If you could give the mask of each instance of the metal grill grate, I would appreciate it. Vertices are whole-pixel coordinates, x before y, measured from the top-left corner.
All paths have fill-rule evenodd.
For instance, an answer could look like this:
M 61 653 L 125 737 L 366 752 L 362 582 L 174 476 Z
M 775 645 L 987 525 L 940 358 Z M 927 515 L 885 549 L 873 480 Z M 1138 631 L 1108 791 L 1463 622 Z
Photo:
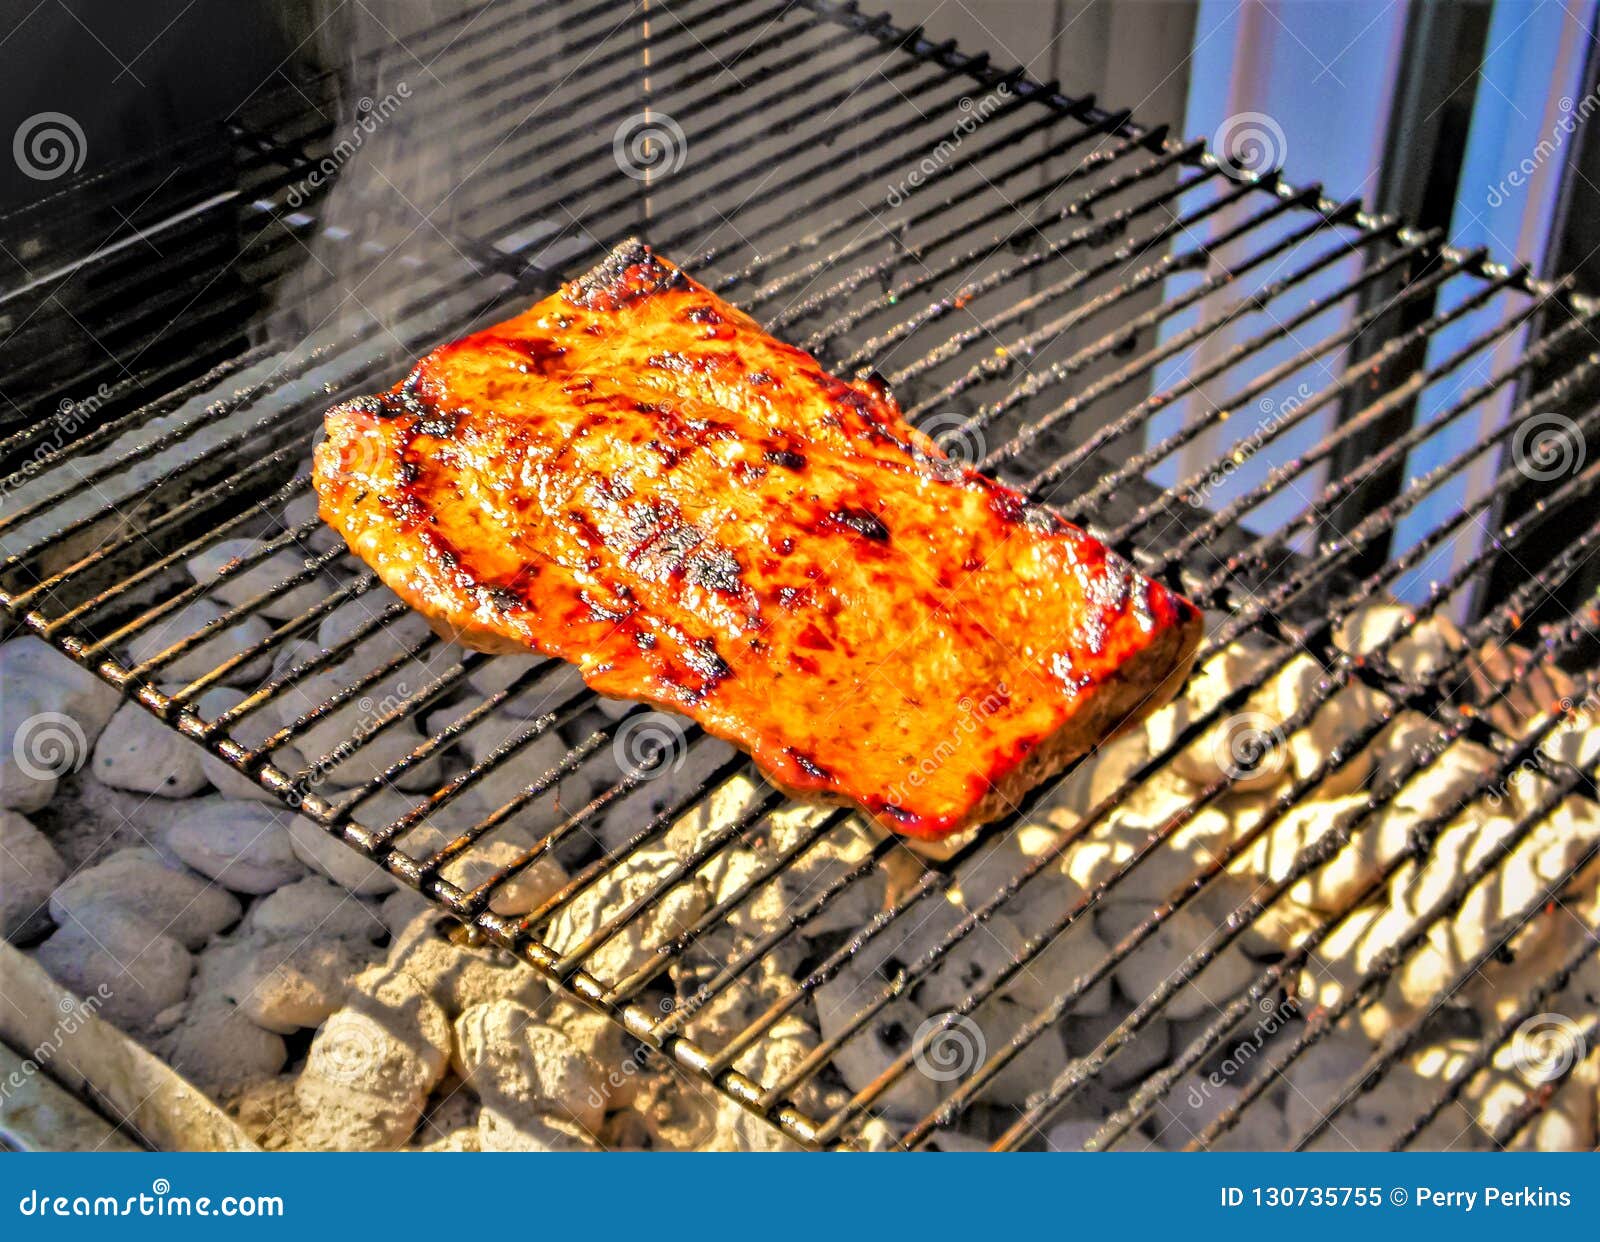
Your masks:
M 187 200 L 152 165 L 123 168 L 4 223 L 39 273 L 0 295 L 11 421 L 1 440 L 0 585 L 8 612 L 358 851 L 805 1144 L 850 1144 L 875 1117 L 909 1147 L 960 1123 L 1009 1148 L 1039 1141 L 1056 1116 L 1091 1116 L 1076 1140 L 1109 1147 L 1171 1122 L 1173 1102 L 1253 1038 L 1261 1059 L 1193 1122 L 1194 1146 L 1261 1140 L 1239 1123 L 1289 1092 L 1313 1101 L 1282 1142 L 1338 1142 L 1341 1118 L 1387 1097 L 1387 1142 L 1431 1141 L 1464 1090 L 1594 962 L 1599 812 L 1587 729 L 1596 669 L 1583 567 L 1600 532 L 1586 450 L 1597 411 L 1596 305 L 1572 291 L 1276 178 L 1242 174 L 1204 148 L 840 5 L 708 0 L 624 11 L 564 2 L 493 6 L 405 38 L 426 79 L 372 137 L 373 151 L 435 152 L 455 191 L 422 254 L 403 229 L 352 236 L 319 169 L 339 159 L 330 80 L 252 99 L 227 130 L 228 160 L 199 161 Z M 1182 703 L 1028 799 L 1003 821 L 932 861 L 851 817 L 789 804 L 728 748 L 640 708 L 600 703 L 560 666 L 447 649 L 333 542 L 316 519 L 304 463 L 321 414 L 336 398 L 378 388 L 415 354 L 542 294 L 632 232 L 835 369 L 877 368 L 914 419 L 951 449 L 1064 512 L 1211 610 L 1197 681 Z M 633 179 L 613 162 L 612 133 L 647 107 L 682 130 L 683 168 Z M 1409 1057 L 1471 994 L 1490 1008 L 1458 1060 L 1417 1088 Z M 1490 1142 L 1512 1142 L 1574 1070 L 1568 1064 L 1499 1121 Z M 303 271 L 303 252 L 363 255 L 358 298 L 325 266 Z M 1377 1011 L 1387 1031 L 1365 1056 L 1350 1037 Z M 411 62 L 391 55 L 357 66 L 382 85 Z M 144 231 L 83 250 L 119 214 Z M 566 878 L 512 902 L 554 860 Z M 162 157 L 196 165 L 199 137 Z

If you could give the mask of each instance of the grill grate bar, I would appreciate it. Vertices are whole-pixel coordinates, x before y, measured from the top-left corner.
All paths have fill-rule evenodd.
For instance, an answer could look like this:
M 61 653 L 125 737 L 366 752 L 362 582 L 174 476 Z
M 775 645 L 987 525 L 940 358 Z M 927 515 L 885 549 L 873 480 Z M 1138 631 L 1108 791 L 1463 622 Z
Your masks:
M 916 404 L 907 413 L 913 420 L 944 402 L 955 399 L 982 382 L 1004 376 L 1014 357 L 1025 357 L 1099 314 L 1183 271 L 1200 267 L 1224 246 L 1309 201 L 1280 199 L 1192 251 L 1165 254 L 1117 287 L 1087 301 L 1004 347 L 1005 357 L 980 359 L 963 375 Z M 1253 191 L 1251 186 L 1238 185 L 1096 263 L 1080 270 L 967 329 L 953 334 L 946 342 L 890 377 L 891 385 L 902 384 L 931 367 L 954 358 L 979 339 L 1066 296 L 1145 254 L 1188 234 L 1211 217 L 1239 203 Z M 1287 237 L 1259 251 L 1231 272 L 1219 273 L 1197 289 L 1133 319 L 1105 339 L 1108 348 L 1112 340 L 1132 340 L 1134 335 L 1225 287 L 1232 280 L 1323 231 L 1326 225 L 1315 219 Z
M 1472 343 L 1425 372 L 1406 381 L 1394 391 L 1405 396 L 1385 394 L 1320 441 L 1314 450 L 1272 471 L 1266 481 L 1187 532 L 1179 544 L 1162 555 L 1164 564 L 1172 564 L 1203 546 L 1223 529 L 1226 522 L 1236 520 L 1293 478 L 1330 455 L 1332 450 L 1391 412 L 1405 400 L 1461 366 L 1502 336 L 1509 336 L 1549 305 L 1543 299 L 1515 313 L 1508 321 L 1479 335 Z M 1329 485 L 1319 497 L 1313 511 L 1326 511 L 1364 480 L 1432 436 L 1537 365 L 1542 365 L 1556 350 L 1586 328 L 1587 318 L 1575 319 L 1529 347 L 1516 366 L 1504 370 L 1468 392 L 1435 417 L 1387 443 L 1366 463 Z M 1151 523 L 1163 507 L 1149 504 L 1117 530 L 1116 539 L 1124 539 Z M 1301 420 L 1302 407 L 1286 417 L 1265 442 L 1269 443 Z M 1198 484 L 1201 476 L 1192 476 L 1177 489 L 1185 492 Z
M 1273 344 L 1293 337 L 1293 333 L 1337 303 L 1360 292 L 1421 253 L 1420 245 L 1394 252 L 1327 300 L 1317 298 L 1286 320 L 1278 321 L 1254 336 L 1228 349 L 1218 360 L 1194 372 L 1192 384 L 1202 386 Z M 1301 348 L 1297 355 L 1259 375 L 1225 405 L 1208 411 L 1195 424 L 1219 422 L 1305 366 L 1310 361 L 1347 345 L 1375 323 L 1384 308 L 1377 307 L 1353 318 L 1348 324 Z M 1144 399 L 1125 415 L 1090 438 L 1097 450 L 1141 424 L 1182 393 L 1171 387 Z M 1035 441 L 1045 432 L 1085 408 L 1087 391 L 1045 414 L 997 452 L 1013 455 Z M 1410 303 L 1430 295 L 1465 268 L 1448 262 L 1406 286 L 1397 303 Z M 1029 491 L 1039 492 L 1068 478 L 1083 450 L 1079 449 L 1042 470 L 1028 481 Z M 1131 363 L 1087 390 L 1098 398 L 1136 379 L 1143 372 Z M 1199 332 L 1180 333 L 1178 350 L 1165 345 L 1152 352 L 1152 365 L 1203 339 Z M 1097 485 L 1082 503 L 1092 504 L 1106 492 Z M 1229 307 L 1227 323 L 1239 317 Z M 1186 428 L 1169 438 L 1184 436 Z M 1189 439 L 1204 429 L 1198 426 Z

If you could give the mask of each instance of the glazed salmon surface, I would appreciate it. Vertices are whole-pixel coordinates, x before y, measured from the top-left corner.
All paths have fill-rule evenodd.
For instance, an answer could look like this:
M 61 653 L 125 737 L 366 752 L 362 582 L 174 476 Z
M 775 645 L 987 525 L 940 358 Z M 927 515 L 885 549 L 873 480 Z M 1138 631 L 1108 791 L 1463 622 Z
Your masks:
M 1037 782 L 1173 693 L 1187 669 L 1200 631 L 1197 610 L 1049 511 L 946 457 L 875 386 L 838 379 L 634 241 L 619 248 L 595 270 L 517 317 L 432 352 L 391 392 L 335 406 L 314 463 L 322 514 L 386 583 L 445 635 L 483 651 L 539 651 L 571 661 L 597 692 L 668 707 L 748 751 L 775 782 L 794 793 L 856 803 L 893 831 L 932 838 L 990 819 Z

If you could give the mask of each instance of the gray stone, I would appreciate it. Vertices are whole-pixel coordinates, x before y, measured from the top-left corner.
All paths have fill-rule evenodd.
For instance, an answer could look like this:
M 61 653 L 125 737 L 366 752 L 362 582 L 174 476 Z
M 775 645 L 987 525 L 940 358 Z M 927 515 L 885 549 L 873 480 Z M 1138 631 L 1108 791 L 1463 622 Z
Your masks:
M 137 918 L 192 949 L 201 947 L 215 934 L 240 918 L 240 903 L 226 891 L 191 873 L 167 866 L 153 849 L 137 847 L 115 852 L 96 865 L 80 871 L 60 885 L 51 898 L 51 912 L 57 923 L 66 924 L 90 910 L 112 910 Z
M 357 895 L 368 896 L 386 894 L 398 887 L 395 879 L 365 856 L 333 837 L 315 822 L 303 816 L 293 816 L 287 828 L 293 852 L 306 864 Z
M 191 1001 L 181 1021 L 157 1042 L 157 1051 L 185 1078 L 213 1094 L 228 1094 L 277 1074 L 287 1061 L 287 1050 L 282 1038 L 250 1021 L 228 1000 L 218 997 L 202 997 Z
M 212 797 L 189 804 L 173 822 L 165 835 L 168 847 L 185 863 L 235 892 L 266 894 L 305 875 L 306 868 L 294 852 L 286 826 L 292 814 L 263 804 Z
M 208 785 L 200 764 L 201 748 L 138 705 L 130 702 L 119 707 L 101 734 L 94 750 L 92 771 L 97 778 L 111 787 L 171 798 L 187 798 L 203 790 Z
M 380 915 L 369 905 L 320 875 L 312 875 L 278 889 L 254 905 L 250 911 L 248 926 L 263 936 L 271 938 L 293 938 L 323 936 L 373 942 L 382 937 L 386 929 Z
M 86 999 L 99 997 L 98 1014 L 118 1025 L 136 1031 L 151 1027 L 160 1013 L 184 1000 L 194 959 L 180 942 L 144 920 L 104 907 L 90 907 L 71 919 L 38 948 L 39 961 L 59 983 Z
M 51 926 L 48 904 L 52 890 L 66 877 L 66 863 L 48 840 L 21 813 L 0 809 L 0 937 L 20 942 L 47 929 Z
M 495 1001 L 470 1007 L 454 1024 L 458 1070 L 487 1107 L 511 1116 L 537 1112 L 576 1124 L 585 1134 L 598 1130 L 604 1119 L 603 1071 L 564 1033 L 540 1022 L 532 1011 L 511 1001 Z

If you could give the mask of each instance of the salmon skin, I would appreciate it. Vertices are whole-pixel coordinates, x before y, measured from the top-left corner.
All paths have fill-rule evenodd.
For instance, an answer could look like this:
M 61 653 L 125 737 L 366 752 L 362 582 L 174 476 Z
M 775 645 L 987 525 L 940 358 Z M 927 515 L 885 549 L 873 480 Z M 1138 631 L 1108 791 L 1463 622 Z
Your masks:
M 428 353 L 393 390 L 334 406 L 314 460 L 321 515 L 382 580 L 445 636 L 480 651 L 542 653 L 572 662 L 595 691 L 677 711 L 749 753 L 776 784 L 797 796 L 852 803 L 892 832 L 935 839 L 998 817 L 1034 786 L 1173 695 L 1187 673 L 1202 629 L 1198 610 L 1047 508 L 951 459 L 907 422 L 882 386 L 835 377 L 636 241 L 626 242 L 588 273 L 516 317 Z

